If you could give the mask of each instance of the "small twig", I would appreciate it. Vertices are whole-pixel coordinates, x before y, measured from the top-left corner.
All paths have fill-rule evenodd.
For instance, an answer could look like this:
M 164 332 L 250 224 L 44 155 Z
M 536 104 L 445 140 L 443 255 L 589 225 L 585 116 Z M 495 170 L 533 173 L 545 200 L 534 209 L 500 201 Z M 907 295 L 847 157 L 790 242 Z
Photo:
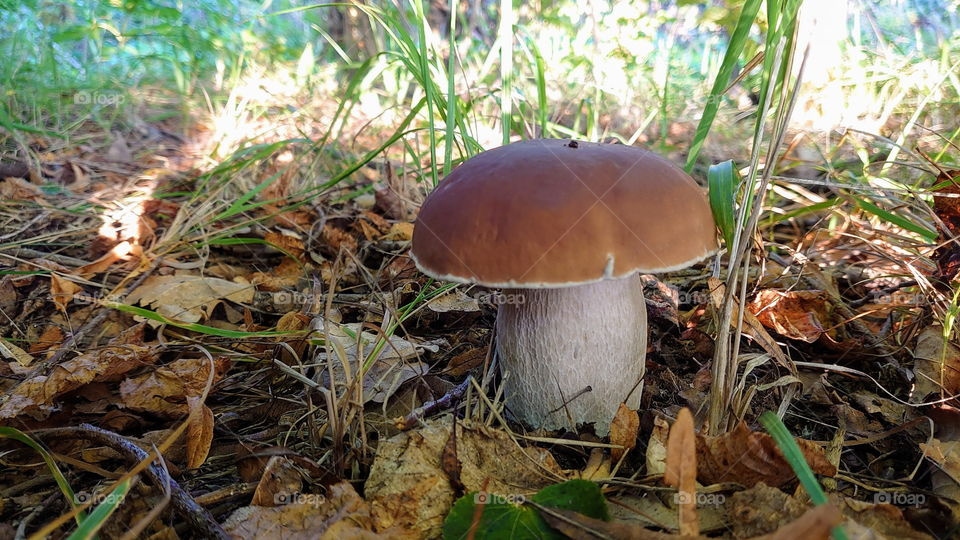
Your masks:
M 41 258 L 49 260 L 62 265 L 74 267 L 81 267 L 90 263 L 88 261 L 64 255 L 54 253 L 50 253 L 25 247 L 18 248 L 6 251 L 0 251 L 0 256 L 2 256 L 14 259 Z M 0 237 L 1 240 L 5 237 Z M 39 214 L 42 216 L 45 214 Z
M 165 469 L 155 464 L 151 464 L 144 469 L 144 473 L 151 483 L 161 489 L 169 488 L 173 510 L 192 526 L 201 537 L 227 540 L 231 538 L 208 511 L 197 503 L 176 481 L 171 478 Z M 129 461 L 140 462 L 148 458 L 148 453 L 120 435 L 88 424 L 82 424 L 77 427 L 54 428 L 47 430 L 40 430 L 34 433 L 44 438 L 82 438 L 110 448 L 120 453 Z
M 456 387 L 448 392 L 437 400 L 426 402 L 422 406 L 415 409 L 404 418 L 399 418 L 395 420 L 395 426 L 401 430 L 408 430 L 414 426 L 427 416 L 434 414 L 439 411 L 454 407 L 458 404 L 470 386 L 472 376 L 468 376 L 465 380 Z

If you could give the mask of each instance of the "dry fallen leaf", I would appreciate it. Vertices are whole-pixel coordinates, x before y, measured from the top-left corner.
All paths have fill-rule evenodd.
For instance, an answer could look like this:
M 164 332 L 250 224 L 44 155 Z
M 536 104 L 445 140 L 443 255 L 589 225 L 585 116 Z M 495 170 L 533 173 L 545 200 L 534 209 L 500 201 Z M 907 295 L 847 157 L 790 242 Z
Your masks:
M 752 540 L 792 540 L 796 539 L 815 540 L 829 540 L 831 536 L 831 531 L 833 527 L 840 524 L 843 520 L 843 516 L 837 508 L 830 504 L 825 504 L 809 509 L 799 518 L 783 526 L 773 533 L 755 538 Z
M 401 433 L 381 442 L 365 486 L 365 496 L 372 506 L 375 522 L 380 529 L 398 526 L 412 530 L 425 537 L 439 537 L 443 521 L 457 496 L 441 466 L 441 455 L 450 435 L 451 425 L 449 416 L 428 420 L 418 428 Z M 530 494 L 549 484 L 551 478 L 559 478 L 560 468 L 549 452 L 535 447 L 521 448 L 504 432 L 488 428 L 481 431 L 458 424 L 457 452 L 461 468 L 460 478 L 467 491 L 483 490 L 506 494 Z
M 293 460 L 285 456 L 275 455 L 269 459 L 260 478 L 250 504 L 257 506 L 279 506 L 290 503 L 295 502 L 295 495 L 300 493 L 303 486 L 303 477 Z
M 214 431 L 214 414 L 205 404 L 201 402 L 199 397 L 187 396 L 188 407 L 192 412 L 188 419 L 186 446 L 187 452 L 187 468 L 192 469 L 200 467 L 206 460 L 212 443 Z
M 22 414 L 27 414 L 38 420 L 45 418 L 57 408 L 54 400 L 59 396 L 92 382 L 116 380 L 120 376 L 131 370 L 157 362 L 159 348 L 142 346 L 143 326 L 138 325 L 129 329 L 116 338 L 108 345 L 54 366 L 47 375 L 37 375 L 23 381 L 9 393 L 9 399 L 0 405 L 0 419 L 15 417 Z
M 697 473 L 696 442 L 692 415 L 688 408 L 682 408 L 679 413 L 676 420 L 670 430 L 667 446 L 666 469 L 664 475 L 664 484 L 678 488 L 677 501 L 679 508 L 679 526 L 680 534 L 694 536 L 699 535 L 699 524 L 697 514 L 697 504 L 696 481 Z
M 120 385 L 121 398 L 126 407 L 134 411 L 147 412 L 170 418 L 177 418 L 189 412 L 188 398 L 200 396 L 206 388 L 211 362 L 205 358 L 183 358 L 160 367 L 149 373 L 124 380 Z M 215 384 L 228 367 L 228 360 L 219 357 L 214 363 L 215 374 L 213 380 Z
M 83 290 L 80 286 L 71 281 L 56 274 L 51 274 L 51 284 L 50 291 L 55 305 L 61 311 L 65 311 L 68 304 L 75 296 Z
M 646 470 L 648 475 L 662 474 L 666 471 L 667 444 L 670 426 L 666 419 L 661 416 L 657 416 L 654 420 L 654 426 L 647 444 L 646 457 Z
M 625 404 L 621 403 L 610 427 L 610 443 L 624 447 L 611 449 L 611 457 L 614 462 L 619 461 L 621 457 L 631 450 L 635 446 L 639 429 L 639 416 L 637 412 L 628 408 Z
M 696 436 L 697 460 L 700 465 L 697 478 L 704 484 L 733 482 L 750 487 L 762 482 L 771 486 L 780 486 L 793 480 L 795 475 L 772 438 L 766 433 L 750 431 L 743 421 L 733 431 L 714 437 Z M 809 441 L 797 438 L 796 440 L 807 462 L 815 473 L 828 476 L 836 475 L 836 469 L 825 457 L 823 448 Z
M 342 482 L 329 487 L 326 494 L 304 494 L 294 497 L 294 503 L 274 507 L 248 506 L 237 509 L 223 524 L 224 530 L 233 537 L 255 540 L 271 540 L 277 538 L 288 540 L 330 540 L 349 539 L 354 540 L 399 539 L 413 539 L 419 536 L 399 528 L 376 529 L 370 506 L 359 496 L 348 482 Z
M 35 342 L 32 343 L 29 349 L 29 353 L 39 353 L 62 344 L 66 337 L 61 326 L 54 324 L 49 324 Z
M 224 300 L 243 304 L 252 302 L 255 292 L 253 285 L 246 283 L 238 283 L 216 278 L 191 275 L 174 275 L 172 276 L 152 276 L 142 285 L 128 295 L 127 302 L 150 307 L 160 314 L 168 318 L 187 323 L 196 323 L 210 316 L 217 305 Z
M 21 366 L 25 367 L 30 365 L 34 360 L 32 356 L 27 352 L 6 340 L 0 337 L 0 357 L 16 361 Z
M 748 308 L 765 327 L 769 328 L 786 337 L 811 343 L 815 342 L 825 333 L 831 319 L 829 297 L 828 292 L 817 290 L 785 291 L 765 289 L 758 292 Z
M 943 441 L 934 437 L 927 443 L 920 443 L 919 445 L 926 457 L 937 464 L 939 468 L 948 474 L 956 482 L 960 483 L 960 441 Z
M 371 402 L 382 403 L 397 391 L 404 382 L 429 374 L 429 366 L 422 362 L 405 362 L 418 357 L 425 350 L 436 352 L 444 341 L 416 343 L 392 334 L 381 348 L 379 354 L 366 371 L 362 382 L 364 403 Z M 331 325 L 326 337 L 332 349 L 334 380 L 338 386 L 347 384 L 343 369 L 344 359 L 355 374 L 360 362 L 369 362 L 382 335 L 377 332 L 365 331 L 363 325 L 353 323 L 341 325 Z M 322 352 L 317 355 L 317 362 L 321 365 L 327 365 L 327 352 Z M 329 387 L 329 371 L 324 371 L 322 375 L 322 386 Z M 363 350 L 359 360 L 358 350 Z
M 932 324 L 923 329 L 918 337 L 914 353 L 915 362 L 914 371 L 916 378 L 916 387 L 910 399 L 914 402 L 923 402 L 930 394 L 947 395 L 953 395 L 960 391 L 960 349 L 952 343 L 944 340 L 943 329 L 940 325 Z

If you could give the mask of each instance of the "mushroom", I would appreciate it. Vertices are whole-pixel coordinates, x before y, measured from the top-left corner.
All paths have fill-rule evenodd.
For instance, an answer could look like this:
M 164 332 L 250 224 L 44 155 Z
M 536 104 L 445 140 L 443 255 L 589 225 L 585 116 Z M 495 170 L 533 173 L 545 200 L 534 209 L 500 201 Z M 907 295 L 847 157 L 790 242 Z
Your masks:
M 605 436 L 621 402 L 634 410 L 639 407 L 646 354 L 646 309 L 639 274 L 683 269 L 717 252 L 715 226 L 707 198 L 694 180 L 671 162 L 649 151 L 625 145 L 544 139 L 518 142 L 478 154 L 458 166 L 432 192 L 421 207 L 413 235 L 411 256 L 420 270 L 434 278 L 501 289 L 496 326 L 496 353 L 504 373 L 505 404 L 513 418 L 531 426 L 554 430 L 593 422 L 596 434 Z

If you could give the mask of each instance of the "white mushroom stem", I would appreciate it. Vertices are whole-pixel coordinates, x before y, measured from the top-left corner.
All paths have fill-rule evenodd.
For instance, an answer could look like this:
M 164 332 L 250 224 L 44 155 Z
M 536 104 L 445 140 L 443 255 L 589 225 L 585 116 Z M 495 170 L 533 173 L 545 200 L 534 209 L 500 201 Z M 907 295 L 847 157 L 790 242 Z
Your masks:
M 629 277 L 564 288 L 522 289 L 508 291 L 499 307 L 497 322 L 497 350 L 502 369 L 507 375 L 504 388 L 506 406 L 514 418 L 532 427 L 575 429 L 577 424 L 593 422 L 598 436 L 606 435 L 620 403 L 624 402 L 630 409 L 638 409 L 642 387 L 647 337 L 646 310 L 640 277 L 635 274 Z

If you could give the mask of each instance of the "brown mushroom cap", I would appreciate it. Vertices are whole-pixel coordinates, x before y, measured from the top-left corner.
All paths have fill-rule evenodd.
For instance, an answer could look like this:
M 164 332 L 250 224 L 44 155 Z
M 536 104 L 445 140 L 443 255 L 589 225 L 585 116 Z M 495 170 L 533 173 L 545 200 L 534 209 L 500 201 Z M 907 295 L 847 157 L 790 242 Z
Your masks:
M 568 286 L 627 276 L 637 272 L 663 272 L 685 268 L 717 251 L 715 225 L 705 194 L 692 178 L 668 160 L 646 150 L 629 146 L 542 138 L 514 143 L 475 155 L 450 173 L 425 200 L 416 222 L 411 255 L 422 272 L 440 279 L 496 287 L 530 288 Z

